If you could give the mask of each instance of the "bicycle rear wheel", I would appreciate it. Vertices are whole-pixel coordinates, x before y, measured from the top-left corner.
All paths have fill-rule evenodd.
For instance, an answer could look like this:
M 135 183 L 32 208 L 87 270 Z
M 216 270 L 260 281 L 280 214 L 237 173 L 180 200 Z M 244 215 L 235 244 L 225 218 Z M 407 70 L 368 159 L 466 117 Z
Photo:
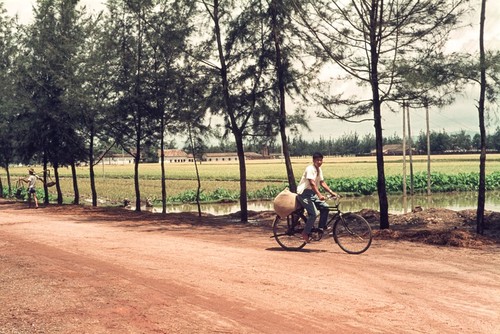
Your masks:
M 350 254 L 360 254 L 366 251 L 370 247 L 372 240 L 372 231 L 370 226 L 366 220 L 361 216 L 350 212 L 339 217 L 336 221 L 333 228 L 333 238 L 342 250 Z
M 306 244 L 302 237 L 302 233 L 305 227 L 306 219 L 304 215 L 300 213 L 292 213 L 283 219 L 278 216 L 277 215 L 273 224 L 273 231 L 274 237 L 279 245 L 283 248 L 287 250 L 298 250 L 303 248 Z

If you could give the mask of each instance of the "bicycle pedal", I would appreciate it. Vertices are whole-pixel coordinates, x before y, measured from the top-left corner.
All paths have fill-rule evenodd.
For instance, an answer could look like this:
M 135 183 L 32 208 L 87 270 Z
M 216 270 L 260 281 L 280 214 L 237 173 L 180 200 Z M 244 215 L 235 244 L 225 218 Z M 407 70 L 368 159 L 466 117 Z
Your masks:
M 318 230 L 311 232 L 310 238 L 315 241 L 320 241 L 322 239 L 323 235 L 323 231 L 319 230 Z

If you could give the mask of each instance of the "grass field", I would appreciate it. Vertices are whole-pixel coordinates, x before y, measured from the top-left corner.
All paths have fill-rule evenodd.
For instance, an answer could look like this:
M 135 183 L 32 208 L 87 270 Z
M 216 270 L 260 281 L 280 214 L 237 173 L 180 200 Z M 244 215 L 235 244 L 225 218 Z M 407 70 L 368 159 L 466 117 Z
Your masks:
M 99 198 L 113 202 L 120 202 L 125 198 L 135 199 L 133 179 L 133 165 L 99 165 L 95 167 L 96 179 L 96 185 Z M 324 178 L 376 177 L 377 173 L 375 157 L 325 157 L 323 166 Z M 239 191 L 239 166 L 237 162 L 227 163 L 203 163 L 198 166 L 201 179 L 201 186 L 204 191 L 210 192 L 220 188 L 232 191 Z M 248 186 L 248 191 L 255 191 L 263 188 L 267 185 L 285 185 L 287 179 L 285 166 L 283 160 L 250 160 L 246 162 Z M 197 186 L 195 169 L 192 163 L 166 164 L 167 184 L 167 196 L 177 195 L 189 190 L 195 190 Z M 431 157 L 431 171 L 447 174 L 479 172 L 479 155 L 440 155 Z M 141 191 L 141 198 L 161 198 L 161 170 L 159 164 L 142 164 L 139 168 Z M 403 171 L 403 160 L 401 156 L 385 156 L 385 175 L 401 175 Z M 90 198 L 89 167 L 79 167 L 77 171 L 79 188 L 82 198 Z M 62 189 L 65 197 L 72 198 L 73 194 L 71 178 L 71 169 L 62 167 L 59 171 Z M 295 179 L 299 180 L 304 169 L 311 161 L 310 157 L 292 159 Z M 492 154 L 487 156 L 486 174 L 500 171 L 500 154 Z M 413 156 L 413 173 L 427 172 L 427 156 Z M 27 173 L 27 167 L 14 167 L 10 169 L 13 184 L 18 177 L 24 177 Z M 409 176 L 410 170 L 409 157 L 407 157 L 406 169 Z M 42 168 L 34 165 L 36 172 L 41 172 Z M 1 175 L 5 187 L 6 185 L 5 174 Z M 55 188 L 49 188 L 51 193 L 55 193 Z

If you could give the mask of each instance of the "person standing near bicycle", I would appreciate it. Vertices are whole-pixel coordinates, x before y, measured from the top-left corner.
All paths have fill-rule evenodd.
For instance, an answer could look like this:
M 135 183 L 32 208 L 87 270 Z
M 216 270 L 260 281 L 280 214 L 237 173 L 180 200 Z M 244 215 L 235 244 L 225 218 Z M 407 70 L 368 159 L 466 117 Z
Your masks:
M 333 192 L 328 186 L 324 180 L 323 173 L 321 167 L 323 163 L 323 155 L 317 152 L 312 155 L 313 162 L 311 165 L 307 166 L 302 176 L 297 189 L 298 199 L 306 210 L 308 214 L 307 221 L 302 236 L 305 242 L 309 242 L 309 234 L 310 234 L 317 216 L 317 208 L 320 212 L 319 228 L 322 229 L 325 227 L 328 217 L 328 205 L 325 201 L 325 196 L 321 194 L 319 187 L 321 186 L 323 189 L 334 197 L 337 197 L 337 193 Z
M 33 196 L 35 204 L 35 208 L 38 208 L 38 200 L 37 198 L 35 185 L 37 180 L 43 180 L 38 176 L 36 175 L 34 170 L 35 169 L 31 168 L 28 171 L 29 175 L 25 178 L 20 178 L 21 181 L 28 183 L 28 196 Z

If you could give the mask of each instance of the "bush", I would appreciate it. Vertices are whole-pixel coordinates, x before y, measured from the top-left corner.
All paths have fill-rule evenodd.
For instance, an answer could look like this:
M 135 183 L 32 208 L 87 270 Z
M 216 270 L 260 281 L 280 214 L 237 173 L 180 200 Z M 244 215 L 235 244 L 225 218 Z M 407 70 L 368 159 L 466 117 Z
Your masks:
M 445 174 L 441 173 L 431 173 L 431 192 L 476 191 L 479 189 L 479 173 L 473 173 Z M 377 192 L 377 179 L 374 177 L 361 177 L 357 178 L 348 178 L 330 179 L 326 182 L 333 191 L 345 193 L 352 193 L 362 195 L 370 195 Z M 386 191 L 389 193 L 401 193 L 403 190 L 403 179 L 401 175 L 386 176 Z M 425 192 L 427 189 L 427 173 L 416 173 L 413 180 L 414 192 Z M 494 190 L 500 188 L 500 172 L 495 172 L 486 176 L 486 190 Z M 408 174 L 407 179 L 407 190 L 410 190 L 410 177 Z

